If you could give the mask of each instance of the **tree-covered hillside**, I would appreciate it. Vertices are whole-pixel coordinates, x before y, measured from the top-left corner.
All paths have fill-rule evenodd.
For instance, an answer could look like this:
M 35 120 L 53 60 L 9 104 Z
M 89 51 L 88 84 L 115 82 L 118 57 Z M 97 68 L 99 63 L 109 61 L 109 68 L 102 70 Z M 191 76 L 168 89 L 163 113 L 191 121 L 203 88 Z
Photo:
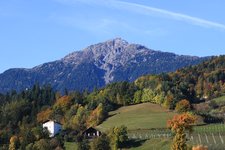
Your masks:
M 170 108 L 174 108 L 177 102 L 183 99 L 188 99 L 192 103 L 197 103 L 203 100 L 209 100 L 215 97 L 222 96 L 225 92 L 225 83 L 224 85 L 225 77 L 225 56 L 221 56 L 219 57 L 214 57 L 210 60 L 195 66 L 192 66 L 177 70 L 176 72 L 168 73 L 169 74 L 152 75 L 144 76 L 140 78 L 135 81 L 135 85 L 141 90 L 137 92 L 136 91 L 135 95 L 140 95 L 136 97 L 143 97 L 139 100 L 145 101 L 145 94 L 150 95 L 152 101 L 156 103 L 160 103 L 170 107 Z
M 149 102 L 159 104 L 169 109 L 175 109 L 179 111 L 182 111 L 186 109 L 192 109 L 191 104 L 199 103 L 203 101 L 209 101 L 213 98 L 222 96 L 225 92 L 225 56 L 221 56 L 217 57 L 214 57 L 210 60 L 196 66 L 192 66 L 178 70 L 174 72 L 166 74 L 144 76 L 131 83 L 127 82 L 120 82 L 109 84 L 105 87 L 101 89 L 97 89 L 90 93 L 88 91 L 80 92 L 69 92 L 65 90 L 64 94 L 62 95 L 58 92 L 53 90 L 50 86 L 40 86 L 37 84 L 30 88 L 18 93 L 15 90 L 6 94 L 0 94 L 0 149 L 7 149 L 10 147 L 17 149 L 37 149 L 37 147 L 45 145 L 48 149 L 63 148 L 63 143 L 66 141 L 76 141 L 82 145 L 82 134 L 85 129 L 89 127 L 98 125 L 108 117 L 108 112 L 116 109 L 121 106 Z M 41 124 L 48 119 L 55 120 L 63 124 L 63 132 L 55 138 L 50 139 L 47 132 L 41 128 Z M 209 107 L 213 109 L 214 105 Z

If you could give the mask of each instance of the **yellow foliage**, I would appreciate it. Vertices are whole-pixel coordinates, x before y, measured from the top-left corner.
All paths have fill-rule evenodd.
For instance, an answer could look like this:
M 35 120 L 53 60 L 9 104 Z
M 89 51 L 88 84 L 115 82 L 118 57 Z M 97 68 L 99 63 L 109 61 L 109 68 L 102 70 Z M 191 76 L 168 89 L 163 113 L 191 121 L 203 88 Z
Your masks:
M 17 149 L 16 146 L 18 144 L 16 144 L 18 141 L 18 137 L 14 135 L 14 137 L 13 135 L 10 139 L 9 150 L 16 150 Z
M 10 143 L 16 143 L 14 142 L 18 141 L 18 137 L 14 135 L 14 137 L 13 135 L 10 139 Z
M 53 107 L 54 109 L 54 107 L 58 107 L 63 108 L 61 109 L 65 112 L 72 102 L 72 98 L 69 96 L 64 96 L 60 98 L 59 98 L 55 103 Z

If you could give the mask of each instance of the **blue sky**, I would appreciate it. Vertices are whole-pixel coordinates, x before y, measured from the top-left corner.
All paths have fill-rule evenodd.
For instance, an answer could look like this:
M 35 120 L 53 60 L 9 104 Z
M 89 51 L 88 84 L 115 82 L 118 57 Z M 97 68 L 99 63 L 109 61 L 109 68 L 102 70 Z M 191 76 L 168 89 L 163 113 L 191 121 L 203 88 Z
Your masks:
M 178 54 L 204 56 L 225 54 L 225 0 L 190 0 L 186 1 L 174 0 L 169 1 L 159 0 L 71 0 L 0 0 L 0 7 L 0 73 L 10 68 L 30 68 L 43 63 L 59 59 L 71 52 L 82 49 L 92 44 L 105 41 L 113 38 L 120 37 L 131 43 L 138 43 L 146 46 L 152 49 L 177 53 Z

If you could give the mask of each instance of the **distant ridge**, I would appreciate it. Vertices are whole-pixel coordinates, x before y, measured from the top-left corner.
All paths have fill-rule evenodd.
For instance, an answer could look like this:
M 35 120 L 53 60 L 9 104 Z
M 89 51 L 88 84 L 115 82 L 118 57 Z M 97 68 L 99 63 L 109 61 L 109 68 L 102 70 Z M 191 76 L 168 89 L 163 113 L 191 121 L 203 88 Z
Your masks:
M 109 83 L 117 81 L 133 81 L 140 76 L 148 74 L 158 74 L 164 72 L 170 72 L 186 66 L 197 64 L 208 58 L 192 56 L 177 55 L 173 53 L 164 52 L 152 50 L 144 46 L 137 44 L 131 44 L 120 38 L 115 38 L 115 39 L 89 46 L 81 51 L 76 51 L 66 56 L 60 60 L 46 63 L 40 65 L 30 69 L 10 69 L 1 74 L 0 75 L 0 92 L 7 92 L 13 89 L 19 91 L 30 87 L 37 82 L 41 85 L 47 84 L 51 84 L 55 90 L 63 91 L 65 88 L 69 90 L 78 90 L 80 91 L 86 89 L 91 90 L 95 87 L 102 87 Z

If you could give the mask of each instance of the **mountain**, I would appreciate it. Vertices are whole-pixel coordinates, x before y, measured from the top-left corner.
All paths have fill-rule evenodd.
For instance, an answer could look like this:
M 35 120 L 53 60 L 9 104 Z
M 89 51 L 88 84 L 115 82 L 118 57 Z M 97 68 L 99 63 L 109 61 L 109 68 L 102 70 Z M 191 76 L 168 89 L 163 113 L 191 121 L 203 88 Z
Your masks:
M 43 64 L 30 69 L 10 69 L 1 74 L 0 75 L 0 92 L 6 92 L 14 89 L 18 91 L 23 89 L 30 88 L 33 84 L 38 83 L 41 85 L 47 84 L 51 84 L 53 88 L 62 91 L 65 89 L 72 90 L 82 90 L 86 89 L 91 90 L 95 87 L 102 87 L 109 83 L 117 81 L 133 81 L 140 76 L 148 74 L 158 74 L 164 72 L 170 72 L 186 66 L 197 64 L 208 58 L 179 55 L 172 53 L 157 51 L 149 49 L 147 47 L 137 44 L 131 44 L 120 38 L 115 39 L 89 46 L 81 51 L 76 51 L 66 56 L 60 60 L 46 63 Z

